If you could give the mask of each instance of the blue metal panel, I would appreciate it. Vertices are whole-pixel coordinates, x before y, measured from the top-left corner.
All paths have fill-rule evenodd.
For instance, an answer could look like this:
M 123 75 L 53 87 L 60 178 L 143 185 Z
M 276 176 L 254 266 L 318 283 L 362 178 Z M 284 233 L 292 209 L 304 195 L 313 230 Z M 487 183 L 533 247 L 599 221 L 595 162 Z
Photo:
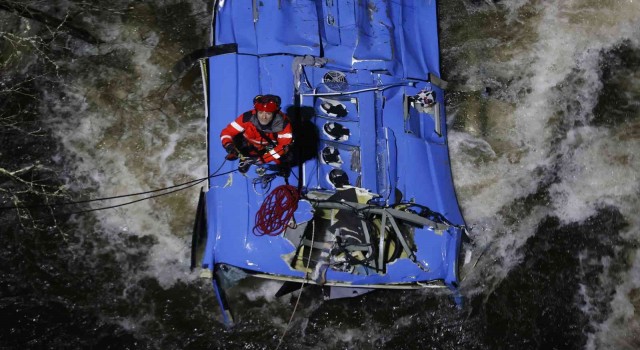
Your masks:
M 445 233 L 437 233 L 424 227 L 423 229 L 417 229 L 414 238 L 416 245 L 418 248 L 416 254 L 418 261 L 422 262 L 436 278 L 443 279 L 446 275 L 446 265 L 448 258 L 454 257 L 456 256 L 448 256 L 446 248 L 450 237 Z
M 318 35 L 318 16 L 315 10 L 315 3 L 311 0 L 289 1 L 256 1 L 254 5 L 252 1 L 246 0 L 242 1 L 225 1 L 219 9 L 216 19 L 215 45 L 233 43 L 238 44 L 238 53 L 259 54 L 289 53 L 291 54 L 320 56 L 320 39 Z
M 436 0 L 395 1 L 371 0 L 367 1 L 345 0 L 317 1 L 257 1 L 255 10 L 252 1 L 225 1 L 223 6 L 218 9 L 215 26 L 215 44 L 238 43 L 238 52 L 261 55 L 279 53 L 320 56 L 320 45 L 324 47 L 324 56 L 330 59 L 332 65 L 348 69 L 388 70 L 395 76 L 426 80 L 428 72 L 440 76 Z
M 373 192 L 377 191 L 377 171 L 376 138 L 377 133 L 376 128 L 376 101 L 374 92 L 365 92 L 357 94 L 358 102 L 358 109 L 360 120 L 361 143 L 362 188 L 363 187 Z M 358 71 L 358 82 L 363 83 L 373 84 L 371 73 L 367 71 Z
M 350 68 L 352 64 L 353 51 L 357 43 L 358 36 L 355 16 L 356 10 L 356 0 L 346 0 L 338 1 L 331 0 L 329 1 L 322 1 L 323 15 L 321 22 L 327 39 L 323 41 L 325 57 L 329 59 L 332 65 L 338 66 L 344 68 Z
M 215 26 L 214 31 L 215 35 L 213 44 L 217 45 L 235 43 L 238 45 L 239 52 L 248 53 L 257 53 L 257 46 L 256 35 L 254 29 L 252 1 L 224 1 L 222 6 L 218 8 L 215 17 Z
M 296 249 L 289 241 L 281 237 L 258 236 L 253 233 L 254 217 L 259 207 L 264 199 L 264 195 L 259 194 L 255 191 L 250 178 L 234 173 L 233 182 L 229 187 L 211 189 L 210 191 L 215 191 L 218 198 L 218 202 L 226 205 L 220 205 L 216 208 L 218 217 L 223 218 L 220 225 L 215 226 L 217 244 L 215 248 L 216 252 L 215 263 L 224 263 L 251 270 L 262 272 L 296 276 L 301 277 L 302 273 L 298 271 L 292 271 L 280 256 L 291 253 Z M 283 184 L 282 179 L 276 179 L 272 185 L 275 187 Z
M 438 34 L 436 0 L 416 0 L 414 1 L 390 1 L 390 9 L 392 21 L 396 24 L 394 35 L 397 45 L 395 45 L 395 54 L 402 59 L 402 71 L 393 71 L 393 74 L 406 77 L 425 80 L 429 71 L 440 78 Z
M 252 108 L 252 99 L 260 92 L 259 85 L 255 83 L 260 75 L 258 57 L 247 55 L 226 54 L 209 58 L 209 79 L 210 83 L 209 90 L 210 109 L 209 113 L 210 119 L 210 160 L 222 159 L 225 153 L 223 149 L 215 146 L 220 145 L 219 134 L 224 127 L 241 113 Z
M 319 56 L 320 50 L 320 41 L 318 35 L 318 17 L 315 11 L 315 2 L 311 0 L 300 0 L 296 1 L 256 1 L 258 7 L 256 27 L 258 54 L 288 53 L 298 55 L 312 55 Z
M 428 150 L 425 141 L 409 134 L 402 138 L 398 138 L 397 146 L 398 148 L 398 188 L 403 194 L 404 201 L 413 201 L 425 205 L 434 210 L 440 209 L 438 201 L 431 177 L 431 168 L 428 162 L 429 157 Z
M 453 187 L 453 182 L 451 177 L 450 164 L 446 145 L 436 145 L 432 143 L 428 143 L 430 155 L 429 160 L 431 167 L 431 177 L 434 188 L 434 192 L 438 197 L 438 202 L 437 211 L 444 215 L 453 223 L 459 225 L 464 225 Z
M 360 1 L 357 11 L 358 41 L 353 56 L 355 61 L 354 66 L 359 69 L 380 70 L 387 70 L 393 59 L 393 33 L 394 25 L 389 17 L 389 7 L 386 1 L 371 1 Z
M 377 193 L 381 195 L 387 204 L 392 204 L 396 203 L 396 197 L 395 192 L 397 185 L 397 155 L 396 138 L 391 128 L 379 128 L 377 139 L 378 170 Z
M 288 55 L 275 55 L 273 56 L 264 56 L 259 59 L 259 74 L 251 78 L 251 80 L 247 81 L 247 85 L 257 85 L 253 82 L 259 82 L 259 90 L 255 94 L 274 94 L 280 96 L 282 100 L 282 108 L 283 112 L 287 112 L 287 107 L 293 104 L 293 84 L 292 67 L 293 57 Z M 250 103 L 255 95 L 248 100 L 246 100 L 248 105 L 244 110 L 252 108 Z
M 433 144 L 408 134 L 403 141 L 398 141 L 399 187 L 407 200 L 414 198 L 417 203 L 423 204 L 444 215 L 452 222 L 456 224 L 463 224 L 455 196 L 450 171 L 450 166 L 446 146 Z
M 388 89 L 383 92 L 384 104 L 384 108 L 381 109 L 381 117 L 383 125 L 393 130 L 393 132 L 399 135 L 404 135 L 404 97 L 407 87 L 397 87 Z M 402 137 L 404 136 L 397 136 Z

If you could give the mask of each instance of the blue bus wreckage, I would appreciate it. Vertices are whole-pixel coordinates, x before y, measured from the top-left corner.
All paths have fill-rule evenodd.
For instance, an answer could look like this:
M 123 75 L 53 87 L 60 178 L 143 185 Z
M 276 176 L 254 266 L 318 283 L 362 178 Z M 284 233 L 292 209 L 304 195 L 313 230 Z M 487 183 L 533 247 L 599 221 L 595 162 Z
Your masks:
M 206 58 L 200 60 L 203 75 L 208 127 L 207 141 L 209 173 L 230 172 L 223 176 L 209 178 L 208 189 L 201 192 L 193 234 L 192 267 L 201 266 L 202 275 L 211 279 L 227 325 L 234 322 L 225 294 L 232 281 L 228 276 L 249 276 L 282 281 L 281 296 L 307 283 L 323 286 L 327 299 L 356 296 L 375 289 L 410 289 L 448 287 L 457 294 L 460 249 L 466 228 L 455 195 L 448 156 L 444 101 L 444 84 L 440 77 L 436 1 L 331 0 L 227 1 L 214 2 L 211 44 Z M 234 117 L 251 108 L 250 100 L 261 93 L 281 96 L 283 110 L 290 118 L 294 132 L 293 162 L 289 172 L 275 165 L 253 164 L 246 174 L 233 171 L 239 163 L 225 160 L 226 151 L 220 146 L 219 133 Z M 240 162 L 248 166 L 252 159 L 241 157 Z

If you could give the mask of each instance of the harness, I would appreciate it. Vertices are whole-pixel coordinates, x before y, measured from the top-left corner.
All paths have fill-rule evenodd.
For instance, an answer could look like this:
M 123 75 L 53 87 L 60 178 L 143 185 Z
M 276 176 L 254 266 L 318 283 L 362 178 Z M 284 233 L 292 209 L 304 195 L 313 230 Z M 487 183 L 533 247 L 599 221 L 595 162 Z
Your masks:
M 248 111 L 243 114 L 243 121 L 252 123 L 262 138 L 267 141 L 269 144 L 269 146 L 265 148 L 268 150 L 275 148 L 278 144 L 262 130 L 260 123 L 255 120 L 255 116 L 252 111 Z M 282 128 L 283 130 L 285 125 L 286 121 L 282 116 L 282 121 L 283 125 Z M 277 138 L 277 132 L 272 132 L 271 134 Z M 264 150 L 255 150 L 263 153 L 267 152 Z M 274 117 L 274 122 L 276 117 L 281 116 L 279 113 Z M 252 145 L 254 148 L 256 147 Z
M 258 132 L 261 136 L 264 139 L 268 141 L 272 149 L 276 147 L 276 145 L 277 145 L 273 139 L 269 138 L 266 134 L 260 127 L 256 127 L 256 128 Z M 277 133 L 276 136 L 277 138 Z M 268 150 L 268 147 L 267 148 Z

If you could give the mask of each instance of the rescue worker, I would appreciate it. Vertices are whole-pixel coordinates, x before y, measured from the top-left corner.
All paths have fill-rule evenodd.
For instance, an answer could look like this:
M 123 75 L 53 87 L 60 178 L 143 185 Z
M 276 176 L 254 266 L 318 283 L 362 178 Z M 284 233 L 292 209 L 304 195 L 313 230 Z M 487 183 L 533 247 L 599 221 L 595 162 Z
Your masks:
M 242 114 L 224 128 L 221 132 L 220 137 L 222 145 L 227 152 L 226 160 L 234 160 L 238 158 L 239 153 L 243 156 L 255 158 L 260 162 L 265 163 L 272 162 L 279 165 L 288 162 L 289 155 L 288 150 L 293 140 L 291 123 L 286 115 L 280 111 L 281 103 L 280 97 L 275 95 L 258 95 L 252 100 L 255 108 Z M 248 170 L 249 163 L 244 166 L 240 166 L 239 170 L 243 173 Z

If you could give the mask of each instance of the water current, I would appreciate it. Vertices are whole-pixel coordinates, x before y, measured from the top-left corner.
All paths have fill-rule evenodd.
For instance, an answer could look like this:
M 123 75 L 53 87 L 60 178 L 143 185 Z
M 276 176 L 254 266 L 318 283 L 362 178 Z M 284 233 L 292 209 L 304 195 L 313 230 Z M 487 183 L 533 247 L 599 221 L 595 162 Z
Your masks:
M 48 209 L 38 204 L 127 194 L 170 186 L 206 176 L 205 124 L 201 82 L 197 66 L 174 75 L 171 67 L 187 54 L 208 44 L 211 3 L 195 0 L 113 1 L 107 2 L 25 0 L 0 2 L 0 206 L 30 205 L 29 209 L 0 209 L 0 349 L 110 348 L 115 349 L 274 349 L 289 325 L 280 349 L 639 349 L 640 345 L 640 89 L 640 0 L 452 0 L 439 2 L 443 78 L 449 81 L 447 105 L 451 159 L 458 197 L 473 240 L 475 254 L 461 285 L 467 304 L 459 310 L 447 292 L 380 291 L 355 299 L 324 302 L 316 289 L 305 290 L 290 325 L 296 295 L 275 299 L 278 283 L 242 283 L 231 300 L 240 318 L 236 328 L 225 330 L 210 285 L 189 269 L 190 235 L 199 187 L 113 209 L 78 213 L 143 197 Z

